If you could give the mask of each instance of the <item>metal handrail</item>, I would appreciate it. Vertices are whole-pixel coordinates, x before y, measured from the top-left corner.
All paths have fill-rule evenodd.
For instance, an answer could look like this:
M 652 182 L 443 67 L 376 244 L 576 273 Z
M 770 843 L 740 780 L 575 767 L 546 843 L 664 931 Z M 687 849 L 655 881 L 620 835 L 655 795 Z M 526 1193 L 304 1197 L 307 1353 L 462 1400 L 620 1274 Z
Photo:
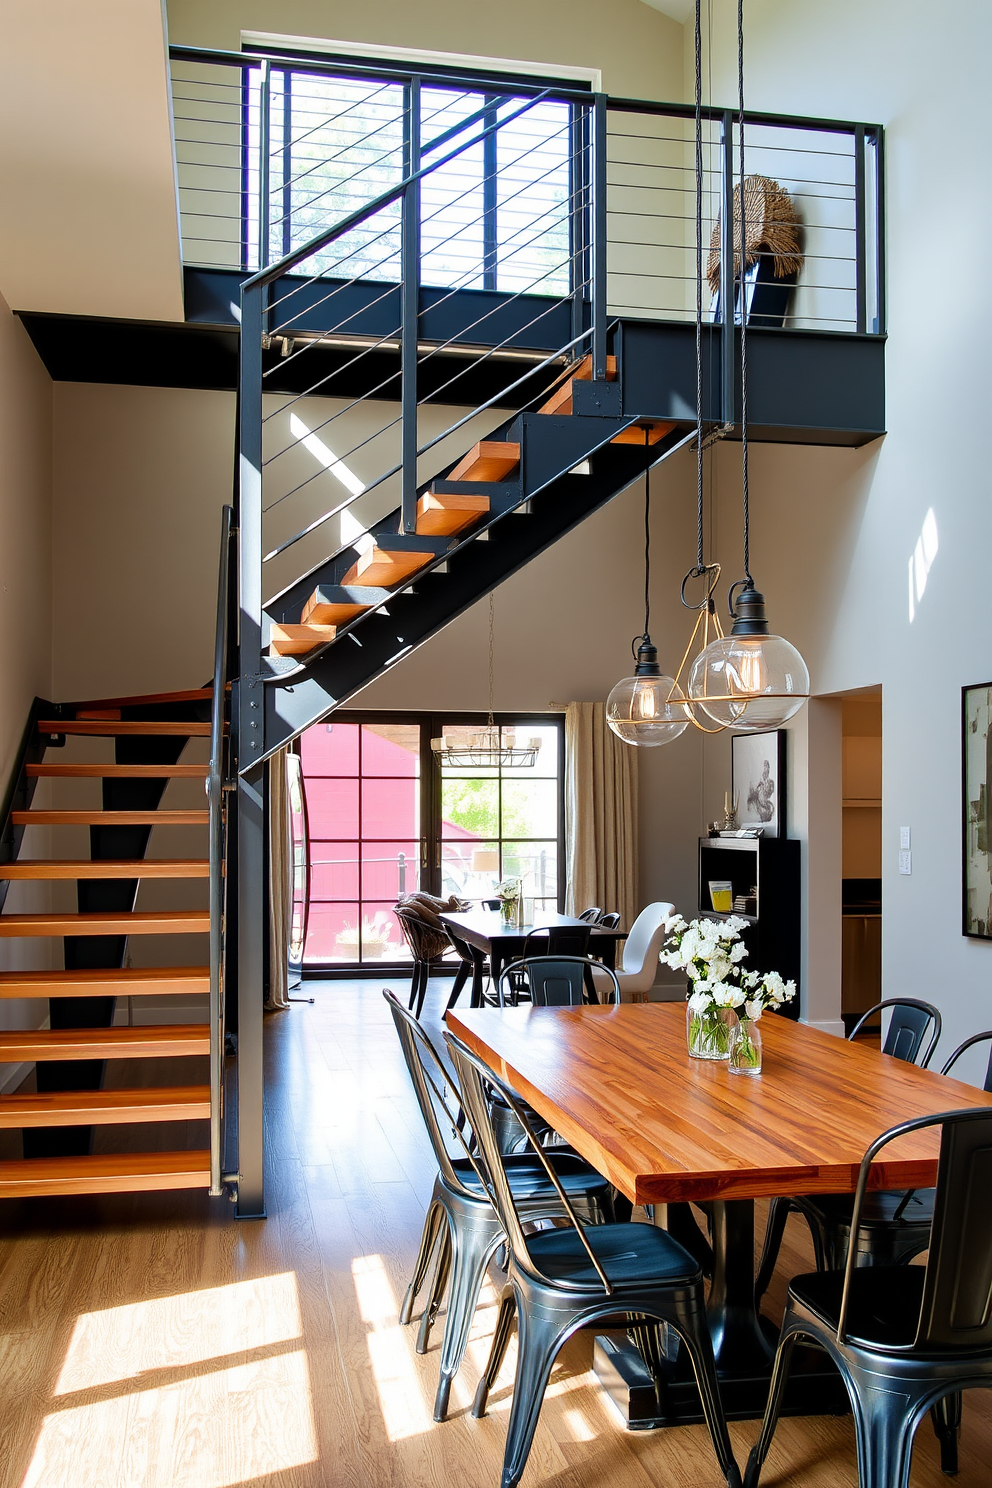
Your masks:
M 206 789 L 209 805 L 209 900 L 210 922 L 209 950 L 210 1096 L 210 1194 L 217 1197 L 223 1193 L 222 1173 L 224 1050 L 225 1039 L 224 1016 L 226 842 L 224 793 L 226 788 L 224 723 L 228 667 L 231 566 L 232 506 L 225 505 L 222 511 L 209 761 Z

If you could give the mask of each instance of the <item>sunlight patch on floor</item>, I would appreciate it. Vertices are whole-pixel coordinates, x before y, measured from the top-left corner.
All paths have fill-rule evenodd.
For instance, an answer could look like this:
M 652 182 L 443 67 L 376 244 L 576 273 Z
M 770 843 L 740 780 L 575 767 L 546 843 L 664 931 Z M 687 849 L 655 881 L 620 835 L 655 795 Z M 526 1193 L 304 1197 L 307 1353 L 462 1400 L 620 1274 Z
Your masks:
M 197 1374 L 176 1383 L 56 1411 L 45 1418 L 22 1488 L 224 1488 L 314 1462 L 319 1455 L 311 1404 L 310 1382 L 305 1351 L 297 1350 L 211 1372 Z
M 361 1317 L 370 1327 L 367 1342 L 370 1361 L 388 1439 L 394 1442 L 429 1431 L 434 1423 L 418 1379 L 414 1350 L 415 1330 L 401 1327 L 398 1322 L 398 1304 L 381 1255 L 367 1255 L 352 1260 L 352 1273 Z
M 76 1397 L 45 1417 L 21 1488 L 223 1488 L 319 1460 L 306 1351 L 285 1347 L 302 1337 L 302 1325 L 295 1272 L 286 1273 L 85 1313 L 77 1318 L 54 1392 L 57 1398 Z M 103 1398 L 78 1399 L 97 1390 Z
M 153 1370 L 177 1368 L 273 1345 L 301 1337 L 302 1328 L 295 1272 L 286 1273 L 129 1304 L 78 1316 L 54 1393 L 59 1396 L 133 1378 Z

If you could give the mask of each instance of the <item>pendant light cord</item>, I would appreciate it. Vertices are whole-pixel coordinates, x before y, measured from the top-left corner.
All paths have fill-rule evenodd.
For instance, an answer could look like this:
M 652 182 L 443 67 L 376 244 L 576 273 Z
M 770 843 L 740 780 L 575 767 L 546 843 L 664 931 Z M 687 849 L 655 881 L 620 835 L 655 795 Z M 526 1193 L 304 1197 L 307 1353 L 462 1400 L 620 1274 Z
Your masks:
M 648 641 L 650 634 L 650 494 L 651 470 L 649 466 L 645 479 L 645 505 L 644 518 L 645 540 L 644 583 L 644 608 L 645 612 L 644 631 L 644 639 Z
M 738 0 L 738 78 L 740 198 L 739 209 L 740 231 L 740 295 L 741 317 L 740 346 L 741 378 L 742 484 L 744 590 L 753 589 L 754 585 L 749 566 L 749 459 L 747 425 L 747 311 L 745 265 L 747 245 L 746 230 L 744 58 L 744 24 L 743 20 L 744 0 Z
M 491 732 L 495 732 L 493 708 L 494 694 L 494 590 L 489 592 L 489 649 L 488 666 L 489 706 L 487 724 L 487 729 Z
M 695 167 L 696 283 L 696 429 L 697 489 L 697 556 L 696 577 L 704 573 L 704 482 L 702 418 L 702 320 L 703 298 L 702 235 L 703 177 L 701 104 L 702 100 L 702 0 L 695 0 Z

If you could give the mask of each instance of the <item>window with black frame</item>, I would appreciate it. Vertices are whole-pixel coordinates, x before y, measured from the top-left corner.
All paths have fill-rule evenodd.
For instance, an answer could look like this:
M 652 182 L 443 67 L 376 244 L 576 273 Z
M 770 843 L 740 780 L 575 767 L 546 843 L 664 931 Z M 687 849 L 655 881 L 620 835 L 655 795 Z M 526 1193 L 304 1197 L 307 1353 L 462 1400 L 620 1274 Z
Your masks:
M 497 716 L 497 758 L 487 763 L 477 749 L 485 725 L 469 715 L 451 716 L 342 712 L 304 732 L 299 741 L 308 835 L 309 890 L 304 967 L 341 971 L 394 966 L 410 959 L 393 911 L 396 899 L 419 888 L 476 902 L 491 897 L 498 883 L 507 876 L 522 879 L 524 896 L 538 909 L 558 909 L 563 883 L 563 726 L 560 718 Z M 442 740 L 450 758 L 441 757 L 431 746 L 432 740 Z
M 259 266 L 261 138 L 266 114 L 268 138 L 268 263 L 281 258 L 331 224 L 360 209 L 403 180 L 409 149 L 409 119 L 415 110 L 425 166 L 519 109 L 524 97 L 514 94 L 511 81 L 497 93 L 422 79 L 415 90 L 403 80 L 309 70 L 304 62 L 282 63 L 273 58 L 267 69 L 253 68 L 247 75 L 243 169 L 245 214 L 243 256 L 246 268 Z M 421 284 L 450 289 L 484 289 L 560 296 L 569 292 L 572 109 L 568 103 L 548 99 L 541 102 L 425 177 L 422 189 Z M 332 268 L 335 276 L 400 283 L 400 205 L 398 201 L 349 236 L 350 256 L 344 266 L 334 246 L 306 266 L 310 273 Z

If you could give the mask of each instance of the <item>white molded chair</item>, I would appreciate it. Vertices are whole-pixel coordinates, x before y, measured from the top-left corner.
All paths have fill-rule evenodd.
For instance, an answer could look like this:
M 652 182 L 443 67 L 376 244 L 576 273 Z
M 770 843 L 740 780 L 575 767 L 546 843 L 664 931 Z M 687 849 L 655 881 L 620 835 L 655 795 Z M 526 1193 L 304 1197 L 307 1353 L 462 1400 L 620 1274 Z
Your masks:
M 644 908 L 637 917 L 623 945 L 621 964 L 617 969 L 616 975 L 620 986 L 621 1000 L 629 1002 L 634 994 L 648 993 L 654 984 L 658 969 L 659 954 L 666 937 L 665 921 L 674 914 L 674 905 L 666 902 L 655 902 Z M 597 991 L 601 993 L 610 989 L 612 984 L 604 972 L 597 972 L 594 968 L 593 976 Z

